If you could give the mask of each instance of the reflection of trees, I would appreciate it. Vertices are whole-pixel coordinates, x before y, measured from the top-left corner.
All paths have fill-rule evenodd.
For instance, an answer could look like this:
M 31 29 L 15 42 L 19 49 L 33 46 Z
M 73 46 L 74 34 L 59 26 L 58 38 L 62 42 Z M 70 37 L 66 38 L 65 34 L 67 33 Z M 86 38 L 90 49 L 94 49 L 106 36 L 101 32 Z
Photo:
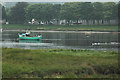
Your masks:
M 65 34 L 65 37 L 66 39 L 64 44 L 68 46 L 84 46 L 89 45 L 89 40 L 85 38 L 85 35 L 84 34 L 76 33 L 71 33 L 69 34 Z
M 56 33 L 52 32 L 54 33 L 44 33 L 44 39 L 49 39 L 45 41 L 47 42 L 54 43 L 58 44 L 56 45 L 71 46 L 91 46 L 93 42 L 94 43 L 107 42 L 117 42 L 118 40 L 117 41 L 118 37 L 117 34 L 114 34 L 110 33 L 112 34 L 102 33 L 97 33 L 91 34 L 77 33 Z

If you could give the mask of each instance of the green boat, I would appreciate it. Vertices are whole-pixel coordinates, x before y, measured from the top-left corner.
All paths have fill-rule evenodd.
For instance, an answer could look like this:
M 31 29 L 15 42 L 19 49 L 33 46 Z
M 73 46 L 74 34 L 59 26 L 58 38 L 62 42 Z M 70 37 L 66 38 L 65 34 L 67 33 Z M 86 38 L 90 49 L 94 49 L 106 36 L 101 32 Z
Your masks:
M 29 34 L 25 33 L 21 33 L 23 34 L 19 34 L 19 40 L 41 40 L 42 39 L 42 35 L 34 36 L 29 36 Z

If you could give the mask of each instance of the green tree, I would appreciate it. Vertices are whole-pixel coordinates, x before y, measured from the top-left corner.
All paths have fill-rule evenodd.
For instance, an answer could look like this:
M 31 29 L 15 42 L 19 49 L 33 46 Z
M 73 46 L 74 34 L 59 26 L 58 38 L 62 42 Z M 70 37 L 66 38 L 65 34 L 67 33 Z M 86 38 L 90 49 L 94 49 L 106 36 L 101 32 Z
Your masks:
M 7 17 L 6 13 L 5 8 L 6 7 L 2 6 L 2 19 L 6 19 Z
M 26 8 L 26 16 L 27 20 L 30 20 L 34 18 L 38 21 L 40 21 L 38 22 L 42 21 L 46 22 L 47 25 L 54 17 L 53 17 L 55 12 L 53 8 L 53 5 L 51 4 L 33 4 L 35 5 L 31 5 Z
M 53 7 L 53 17 L 56 21 L 57 19 L 57 24 L 59 24 L 58 21 L 60 20 L 60 16 L 61 4 L 54 4 Z
M 10 23 L 12 20 L 12 23 L 21 24 L 23 24 L 25 21 L 25 7 L 29 6 L 28 5 L 28 3 L 26 2 L 18 2 L 15 6 L 11 8 L 10 17 L 10 21 L 9 19 Z
M 75 2 L 72 4 L 73 8 L 74 16 L 77 23 L 78 23 L 78 22 L 81 17 L 81 10 L 82 10 L 81 6 L 82 2 Z
M 54 16 L 53 13 L 54 15 L 53 5 L 51 4 L 47 4 L 43 7 L 43 11 L 44 15 L 43 13 L 44 21 L 46 21 L 47 25 L 54 17 L 52 16 Z
M 12 18 L 13 19 L 11 15 L 11 8 L 6 8 L 6 9 L 7 21 L 12 22 Z
M 93 2 L 94 14 L 93 12 L 93 17 L 91 17 L 95 20 L 97 20 L 99 26 L 99 20 L 102 20 L 102 24 L 103 22 L 103 4 L 99 2 L 95 2 L 94 4 Z M 93 23 L 94 25 L 94 20 Z
M 103 24 L 103 20 L 105 20 L 109 21 L 111 19 L 117 19 L 117 10 L 118 12 L 117 8 L 118 4 L 117 6 L 114 2 L 108 2 L 104 3 L 96 2 L 93 3 L 89 2 L 69 2 L 68 4 L 68 2 L 61 5 L 59 4 L 36 4 L 30 5 L 25 9 L 26 13 L 26 17 L 27 21 L 29 21 L 34 18 L 35 19 L 40 22 L 41 21 L 43 21 L 47 23 L 47 24 L 52 20 L 54 19 L 58 21 L 58 20 L 63 19 L 61 20 L 66 20 L 66 22 L 68 25 L 73 21 L 77 21 L 81 19 L 82 20 L 86 20 L 88 25 L 89 25 L 89 20 L 93 20 L 93 22 L 94 24 L 96 19 L 98 23 L 99 26 L 99 22 L 101 19 Z
M 114 19 L 114 18 L 113 14 L 114 15 L 113 11 L 114 13 L 114 8 L 116 4 L 113 2 L 105 2 L 104 5 L 104 9 L 103 13 L 104 15 L 104 19 L 107 20 L 107 21 L 110 25 L 110 20 L 113 19 Z
M 93 16 L 93 12 L 94 14 L 93 9 L 94 11 L 93 6 L 91 2 L 83 2 L 81 5 L 81 17 L 82 19 L 87 21 L 87 25 L 89 25 L 89 20 L 91 20 Z
M 6 11 L 5 12 L 5 7 L 0 4 L 0 19 L 4 20 L 5 19 L 7 18 Z
M 118 25 L 120 25 L 120 0 L 118 3 Z
M 0 20 L 2 20 L 2 5 L 0 3 Z
M 42 20 L 43 15 L 42 11 L 43 5 L 41 4 L 37 4 L 33 5 L 29 5 L 26 9 L 26 18 L 29 22 L 30 21 L 33 19 L 35 19 L 39 21 Z
M 75 11 L 74 13 L 75 9 L 73 5 L 73 3 L 64 3 L 62 6 L 60 13 L 61 13 L 61 19 L 65 19 L 68 25 L 69 25 L 71 20 L 75 20 L 76 16 L 75 18 Z
M 112 16 L 113 19 L 118 19 L 118 10 L 119 8 L 120 9 L 119 7 L 118 9 L 118 4 L 119 6 L 118 2 L 117 4 L 115 4 L 112 10 L 113 16 L 112 14 L 113 18 Z

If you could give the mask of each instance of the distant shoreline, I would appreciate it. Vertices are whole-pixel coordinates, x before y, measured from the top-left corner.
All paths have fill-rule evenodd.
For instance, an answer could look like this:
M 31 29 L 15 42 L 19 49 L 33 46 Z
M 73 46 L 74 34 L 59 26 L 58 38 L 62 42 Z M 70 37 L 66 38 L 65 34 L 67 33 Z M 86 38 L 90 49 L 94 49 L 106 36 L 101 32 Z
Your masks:
M 57 32 L 55 33 L 59 32 L 70 33 L 120 33 L 120 31 L 99 31 L 97 30 L 98 31 L 95 30 L 90 31 L 92 30 L 85 30 L 77 31 L 73 30 L 73 31 L 68 30 L 70 31 L 66 31 L 62 30 L 64 31 L 52 30 L 29 30 L 32 32 Z M 26 32 L 26 30 L 22 30 L 18 29 L 20 30 L 3 30 L 3 32 L 6 31 L 10 32 L 8 31 L 13 32 Z
M 61 31 L 66 32 L 70 31 L 69 32 L 73 31 L 71 32 L 120 32 L 119 27 L 117 26 L 108 26 L 94 25 L 74 25 L 70 26 L 62 25 L 21 25 L 15 24 L 12 24 L 8 25 L 2 25 L 3 32 L 4 31 L 23 31 L 30 30 L 36 32 L 38 32 L 43 31 L 41 32 L 45 31 L 44 32 L 48 31 L 52 32 L 52 31 L 56 32 Z

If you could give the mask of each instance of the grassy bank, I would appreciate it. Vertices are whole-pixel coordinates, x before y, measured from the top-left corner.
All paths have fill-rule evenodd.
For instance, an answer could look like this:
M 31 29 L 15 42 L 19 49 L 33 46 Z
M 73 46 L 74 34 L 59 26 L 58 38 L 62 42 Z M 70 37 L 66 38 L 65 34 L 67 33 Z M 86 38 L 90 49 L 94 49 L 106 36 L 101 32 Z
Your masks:
M 14 29 L 18 29 L 16 30 L 20 29 L 24 29 L 39 30 L 52 30 L 63 31 L 67 31 L 65 30 L 70 31 L 79 31 L 83 30 L 98 31 L 118 31 L 118 26 L 106 26 L 100 25 L 102 26 L 97 25 L 99 26 L 93 25 L 88 25 L 90 26 L 84 25 L 73 25 L 69 26 L 61 25 L 20 25 L 14 24 L 16 25 L 2 25 L 3 30 L 4 29 L 10 29 L 8 30 Z
M 120 74 L 120 69 L 118 66 L 118 52 L 110 51 L 101 51 L 83 50 L 64 49 L 47 49 L 31 50 L 17 49 L 7 48 L 3 48 L 2 66 L 3 70 L 3 78 L 9 77 L 20 78 L 20 77 L 29 78 L 33 77 L 36 78 L 36 77 L 43 78 L 118 78 Z

